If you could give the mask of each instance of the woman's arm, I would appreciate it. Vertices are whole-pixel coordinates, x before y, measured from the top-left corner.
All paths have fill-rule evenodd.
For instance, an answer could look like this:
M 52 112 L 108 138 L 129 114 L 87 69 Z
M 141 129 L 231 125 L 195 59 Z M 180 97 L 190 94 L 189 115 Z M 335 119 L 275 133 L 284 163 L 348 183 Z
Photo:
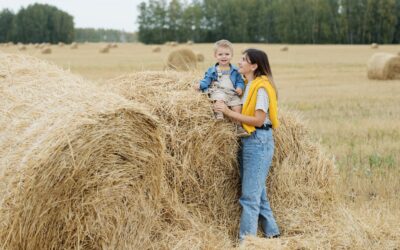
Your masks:
M 229 117 L 236 121 L 253 126 L 258 127 L 262 126 L 263 125 L 266 118 L 266 113 L 262 110 L 256 110 L 254 118 L 253 116 L 241 115 L 243 114 L 239 113 L 235 112 L 228 108 L 226 104 L 222 101 L 217 101 L 214 105 L 214 111 L 221 112 L 228 117 Z

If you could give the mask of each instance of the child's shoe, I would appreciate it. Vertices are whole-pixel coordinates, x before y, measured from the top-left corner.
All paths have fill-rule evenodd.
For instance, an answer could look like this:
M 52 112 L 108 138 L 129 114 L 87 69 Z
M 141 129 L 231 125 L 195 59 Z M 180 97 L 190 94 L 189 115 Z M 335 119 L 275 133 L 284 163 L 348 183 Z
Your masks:
M 241 126 L 242 125 L 237 124 L 236 127 L 236 135 L 239 137 L 247 137 L 251 135 Z
M 224 118 L 224 116 L 222 112 L 215 112 L 215 118 L 218 120 L 223 120 Z

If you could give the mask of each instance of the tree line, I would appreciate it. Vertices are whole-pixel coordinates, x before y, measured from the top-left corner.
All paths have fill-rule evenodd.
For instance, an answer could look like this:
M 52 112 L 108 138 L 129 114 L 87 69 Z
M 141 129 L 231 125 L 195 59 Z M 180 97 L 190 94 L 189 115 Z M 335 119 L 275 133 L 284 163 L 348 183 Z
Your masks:
M 189 2 L 185 0 L 149 0 L 138 5 L 139 14 L 138 19 L 139 28 L 138 35 L 139 41 L 146 43 L 153 43 L 157 44 L 169 41 L 185 42 L 189 40 L 197 42 L 213 42 L 224 37 L 234 42 L 256 42 L 314 44 L 359 44 L 378 43 L 387 44 L 400 42 L 400 0 L 245 0 L 193 0 Z
M 135 34 L 117 30 L 108 29 L 78 28 L 75 29 L 74 24 L 73 17 L 67 13 L 53 6 L 45 4 L 33 4 L 25 8 L 21 8 L 15 15 L 11 10 L 5 9 L 0 12 L 0 43 L 10 42 L 19 43 L 60 43 L 58 42 L 70 43 L 74 41 L 81 42 L 131 42 L 136 40 Z
M 47 4 L 34 4 L 29 6 L 26 8 L 22 8 L 15 14 L 11 11 L 7 9 L 0 12 L 0 42 L 40 43 L 44 42 L 53 43 L 62 42 L 69 43 L 73 41 L 74 37 L 74 28 L 73 17 L 67 13 Z

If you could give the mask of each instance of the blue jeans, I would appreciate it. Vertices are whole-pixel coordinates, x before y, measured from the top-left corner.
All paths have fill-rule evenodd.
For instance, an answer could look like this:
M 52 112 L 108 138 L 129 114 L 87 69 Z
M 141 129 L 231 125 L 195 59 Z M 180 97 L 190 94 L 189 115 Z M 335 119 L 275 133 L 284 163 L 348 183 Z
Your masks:
M 258 129 L 252 133 L 250 137 L 242 138 L 242 146 L 239 155 L 242 190 L 241 196 L 239 201 L 242 207 L 241 220 L 240 218 L 239 240 L 242 241 L 246 235 L 251 235 L 255 236 L 257 232 L 259 217 L 265 237 L 272 237 L 280 234 L 266 194 L 266 180 L 271 164 L 274 152 L 274 141 L 272 131 L 272 129 L 266 130 Z

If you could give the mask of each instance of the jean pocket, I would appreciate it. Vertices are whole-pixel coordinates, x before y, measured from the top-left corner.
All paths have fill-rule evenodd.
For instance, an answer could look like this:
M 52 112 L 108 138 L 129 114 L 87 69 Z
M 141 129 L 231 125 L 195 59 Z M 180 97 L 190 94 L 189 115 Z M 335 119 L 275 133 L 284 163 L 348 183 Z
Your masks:
M 256 130 L 255 134 L 254 136 L 257 141 L 262 144 L 266 144 L 271 140 L 272 136 L 272 135 L 271 131 L 267 130 Z

